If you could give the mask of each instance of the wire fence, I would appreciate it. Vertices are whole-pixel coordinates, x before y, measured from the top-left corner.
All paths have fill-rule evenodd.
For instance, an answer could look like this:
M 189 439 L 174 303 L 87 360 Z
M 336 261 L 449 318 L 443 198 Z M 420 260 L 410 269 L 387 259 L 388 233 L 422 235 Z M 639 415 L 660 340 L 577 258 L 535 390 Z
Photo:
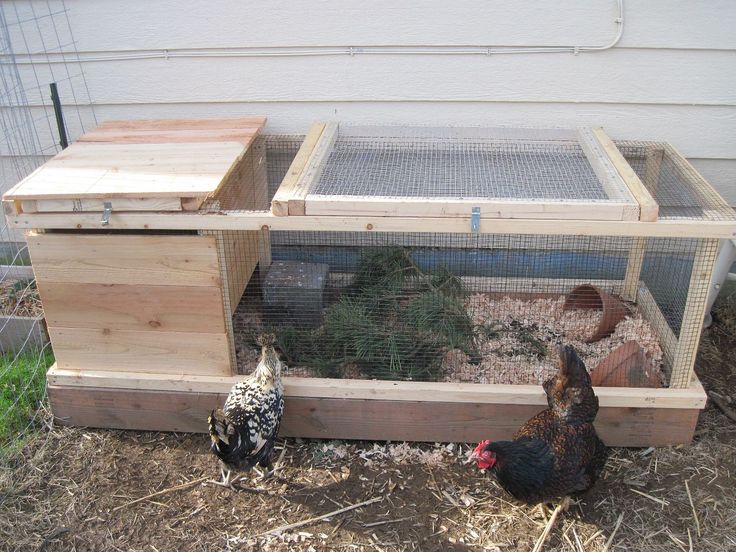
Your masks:
M 0 193 L 6 191 L 60 150 L 60 128 L 73 138 L 96 123 L 81 65 L 75 55 L 75 45 L 65 1 L 49 1 L 43 2 L 4 2 L 0 4 L 0 116 L 2 126 L 0 141 Z M 23 234 L 17 230 L 9 227 L 3 215 L 0 225 L 0 461 L 4 459 L 50 418 L 45 415 L 46 371 L 54 360 L 44 321 L 43 311 Z M 64 52 L 65 64 L 22 64 L 15 56 L 20 53 L 48 54 L 54 52 Z M 67 123 L 59 128 L 50 93 L 50 87 L 53 82 L 58 89 Z

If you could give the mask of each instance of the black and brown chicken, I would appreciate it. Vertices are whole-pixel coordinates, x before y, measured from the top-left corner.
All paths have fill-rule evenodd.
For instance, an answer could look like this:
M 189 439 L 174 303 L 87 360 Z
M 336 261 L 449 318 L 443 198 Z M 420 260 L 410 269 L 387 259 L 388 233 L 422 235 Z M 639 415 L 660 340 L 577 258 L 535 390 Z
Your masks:
M 275 338 L 273 334 L 261 334 L 257 340 L 261 348 L 261 356 L 255 371 L 244 380 L 237 383 L 233 386 L 227 398 L 223 409 L 213 410 L 208 420 L 211 443 L 211 451 L 218 457 L 221 469 L 222 481 L 213 483 L 231 488 L 239 476 L 231 480 L 232 471 L 240 472 L 249 471 L 257 464 L 273 473 L 271 457 L 284 409 L 284 397 L 281 376 L 282 365 L 273 346 Z
M 592 486 L 602 471 L 607 458 L 607 449 L 597 435 L 593 425 L 599 406 L 587 369 L 572 346 L 559 347 L 560 363 L 559 373 L 543 384 L 549 407 L 528 420 L 516 433 L 512 441 L 481 441 L 472 454 L 479 468 L 491 471 L 504 489 L 518 500 L 531 504 L 543 503 L 584 492 Z

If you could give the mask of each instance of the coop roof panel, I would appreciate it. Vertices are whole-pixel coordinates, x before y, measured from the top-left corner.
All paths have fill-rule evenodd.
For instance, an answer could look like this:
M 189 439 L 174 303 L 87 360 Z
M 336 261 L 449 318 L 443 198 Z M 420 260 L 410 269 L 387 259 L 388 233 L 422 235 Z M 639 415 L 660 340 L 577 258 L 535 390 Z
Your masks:
M 217 192 L 238 161 L 249 148 L 265 123 L 264 118 L 241 118 L 237 119 L 202 119 L 111 121 L 104 123 L 61 152 L 23 180 L 3 197 L 7 200 L 25 201 L 24 210 L 93 210 L 103 204 L 99 200 L 115 198 L 128 200 L 114 205 L 120 210 L 183 210 L 181 198 L 200 198 L 199 202 Z M 179 202 L 165 202 L 163 198 L 171 198 Z
M 328 123 L 314 126 L 305 140 L 293 174 L 300 174 L 295 178 L 288 177 L 274 200 L 274 214 L 318 215 L 339 214 L 390 216 L 462 216 L 479 209 L 484 218 L 541 218 L 617 220 L 645 220 L 642 199 L 651 201 L 641 184 L 630 184 L 639 178 L 632 172 L 622 175 L 622 167 L 630 169 L 606 135 L 599 129 L 449 128 L 409 127 L 353 127 Z M 656 220 L 656 203 L 646 213 L 650 220 Z

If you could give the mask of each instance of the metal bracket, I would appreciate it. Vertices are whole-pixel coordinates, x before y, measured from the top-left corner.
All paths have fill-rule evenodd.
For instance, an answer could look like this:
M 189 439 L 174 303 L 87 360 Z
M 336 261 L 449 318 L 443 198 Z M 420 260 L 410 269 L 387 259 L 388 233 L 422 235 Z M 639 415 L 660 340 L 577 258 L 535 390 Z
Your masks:
M 112 203 L 110 202 L 104 202 L 103 207 L 104 205 L 104 210 L 102 214 L 101 221 L 101 225 L 105 226 L 109 225 L 109 221 L 112 210 Z
M 473 207 L 471 211 L 471 233 L 480 233 L 480 207 Z

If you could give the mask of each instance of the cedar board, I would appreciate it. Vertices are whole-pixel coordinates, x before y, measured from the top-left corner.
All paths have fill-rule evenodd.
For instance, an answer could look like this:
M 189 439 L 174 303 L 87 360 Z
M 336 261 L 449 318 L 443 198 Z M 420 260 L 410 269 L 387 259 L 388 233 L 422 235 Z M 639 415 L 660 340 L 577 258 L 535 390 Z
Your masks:
M 475 442 L 485 439 L 508 439 L 524 421 L 543 409 L 543 405 L 404 401 L 373 399 L 352 399 L 287 396 L 281 436 L 330 439 L 353 439 L 446 442 Z M 53 413 L 59 424 L 126 429 L 187 432 L 205 432 L 208 413 L 225 401 L 225 394 L 219 393 L 157 391 L 49 385 L 48 392 Z M 687 444 L 692 440 L 700 409 L 681 409 L 601 407 L 595 427 L 608 446 L 642 447 Z

